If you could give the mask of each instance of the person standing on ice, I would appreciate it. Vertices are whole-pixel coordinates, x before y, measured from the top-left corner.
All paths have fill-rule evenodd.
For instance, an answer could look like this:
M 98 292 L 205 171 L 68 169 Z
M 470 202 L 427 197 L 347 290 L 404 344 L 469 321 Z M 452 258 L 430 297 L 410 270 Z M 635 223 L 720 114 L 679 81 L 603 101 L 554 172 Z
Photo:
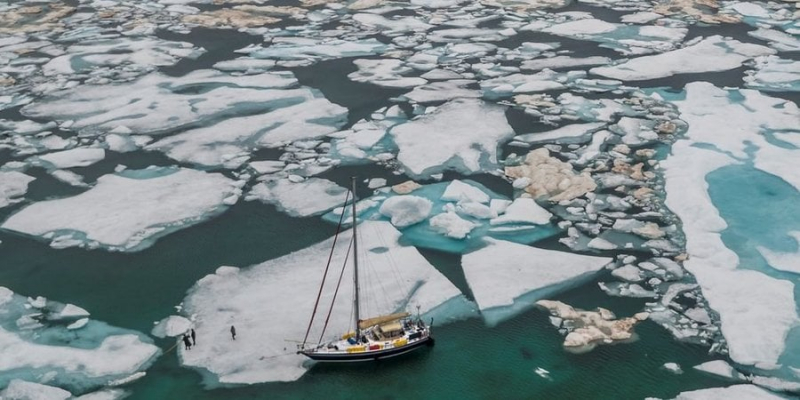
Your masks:
M 185 346 L 185 350 L 190 350 L 192 344 L 188 335 L 184 334 L 183 337 L 183 341 Z
M 196 334 L 194 329 L 192 328 L 191 327 L 191 332 L 192 346 L 196 346 Z
M 232 325 L 230 329 L 231 334 L 232 336 L 232 338 L 235 342 L 236 336 L 236 330 L 234 326 Z

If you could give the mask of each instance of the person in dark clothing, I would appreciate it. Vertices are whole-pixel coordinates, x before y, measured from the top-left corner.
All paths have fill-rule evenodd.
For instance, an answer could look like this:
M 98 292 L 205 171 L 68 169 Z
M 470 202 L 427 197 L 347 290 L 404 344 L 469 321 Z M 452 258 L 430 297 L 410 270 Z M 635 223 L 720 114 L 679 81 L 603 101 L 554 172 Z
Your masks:
M 234 326 L 232 325 L 230 329 L 230 330 L 232 337 L 233 340 L 236 340 L 236 330 Z
M 196 334 L 194 329 L 192 327 L 191 332 L 192 346 L 195 346 L 196 344 Z
M 185 346 L 185 350 L 190 350 L 192 344 L 190 340 L 189 336 L 184 334 L 183 337 L 183 341 Z

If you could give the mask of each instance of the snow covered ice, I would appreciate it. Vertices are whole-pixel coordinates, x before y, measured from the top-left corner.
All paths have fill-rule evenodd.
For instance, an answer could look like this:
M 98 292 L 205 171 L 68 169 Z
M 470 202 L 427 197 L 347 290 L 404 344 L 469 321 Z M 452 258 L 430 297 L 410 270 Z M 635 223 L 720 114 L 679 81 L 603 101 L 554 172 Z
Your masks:
M 328 180 L 319 178 L 310 178 L 298 183 L 294 183 L 286 179 L 264 182 L 255 185 L 247 196 L 245 200 L 258 200 L 275 205 L 280 210 L 292 216 L 303 217 L 324 213 L 344 203 L 347 191 L 348 190 Z
M 323 270 L 333 238 L 313 246 L 261 264 L 241 269 L 225 267 L 199 280 L 186 299 L 184 313 L 195 316 L 195 329 L 204 334 L 206 345 L 180 352 L 181 364 L 200 370 L 208 386 L 296 380 L 306 371 L 305 356 L 294 354 L 294 346 L 284 339 L 302 340 L 321 279 L 318 275 Z M 362 315 L 380 315 L 418 306 L 423 314 L 438 313 L 437 321 L 442 322 L 448 317 L 458 317 L 466 309 L 457 305 L 466 302 L 461 293 L 413 248 L 399 244 L 400 233 L 386 221 L 366 221 L 359 226 L 359 244 L 363 271 L 362 295 L 364 299 L 378 299 L 378 303 L 366 302 Z M 347 316 L 352 298 L 344 293 L 352 293 L 352 281 L 344 278 L 325 338 L 339 336 L 351 328 Z M 331 266 L 336 271 L 343 262 L 346 245 L 350 240 L 352 230 L 341 233 Z M 392 276 L 393 272 L 402 278 L 395 283 L 391 278 L 381 282 L 388 302 L 381 304 L 380 289 L 367 284 L 369 276 Z M 333 296 L 332 289 L 323 293 L 321 303 L 326 310 Z M 311 343 L 319 340 L 321 321 L 317 321 L 310 338 Z M 230 340 L 229 328 L 233 324 L 238 332 L 236 341 Z
M 592 277 L 611 261 L 611 258 L 587 256 L 538 248 L 506 241 L 487 238 L 485 247 L 464 255 L 462 259 L 462 268 L 476 301 L 487 324 L 494 325 L 532 307 L 537 300 L 549 297 L 565 289 L 579 285 Z
M 50 241 L 52 246 L 100 246 L 119 251 L 133 251 L 148 247 L 156 238 L 208 218 L 226 208 L 225 199 L 236 194 L 237 189 L 233 186 L 233 181 L 217 173 L 209 173 L 188 169 L 155 168 L 136 171 L 124 171 L 122 175 L 111 174 L 100 177 L 94 187 L 76 196 L 39 202 L 29 205 L 7 219 L 0 227 L 8 230 L 41 237 Z
M 20 172 L 14 171 L 0 171 L 0 208 L 2 208 L 20 201 L 26 192 L 29 184 L 34 178 Z
M 445 170 L 453 169 L 466 174 L 475 173 L 497 163 L 497 150 L 500 143 L 514 134 L 506 119 L 503 108 L 480 100 L 464 99 L 456 99 L 444 104 L 431 113 L 392 128 L 390 132 L 399 150 L 397 158 L 404 167 L 407 173 L 415 177 L 427 177 Z M 430 143 L 437 143 L 432 147 Z
M 41 298 L 34 301 L 0 286 L 0 383 L 0 387 L 8 386 L 4 395 L 9 396 L 19 390 L 40 389 L 33 384 L 40 382 L 78 392 L 83 392 L 107 385 L 112 380 L 126 377 L 146 368 L 161 351 L 144 336 L 136 332 L 110 326 L 102 322 L 90 320 L 80 329 L 69 329 L 67 325 L 84 317 L 72 313 L 65 305 Z M 14 379 L 22 379 L 33 383 L 29 384 L 19 382 L 9 385 Z M 61 389 L 53 388 L 46 391 L 57 392 Z

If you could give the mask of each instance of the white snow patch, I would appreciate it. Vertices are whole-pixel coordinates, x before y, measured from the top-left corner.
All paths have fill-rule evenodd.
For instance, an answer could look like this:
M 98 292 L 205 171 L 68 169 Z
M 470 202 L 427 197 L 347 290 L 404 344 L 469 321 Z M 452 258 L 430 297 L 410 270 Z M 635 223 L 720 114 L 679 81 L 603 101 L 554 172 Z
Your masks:
M 391 197 L 383 201 L 379 210 L 382 215 L 390 218 L 393 225 L 399 228 L 403 228 L 420 222 L 428 218 L 431 212 L 433 203 L 429 200 L 422 197 L 411 195 L 400 195 Z
M 541 225 L 549 223 L 552 214 L 542 207 L 538 205 L 534 199 L 525 197 L 521 197 L 514 200 L 505 210 L 504 214 L 497 217 L 490 221 L 491 225 L 518 224 L 532 224 Z
M 22 196 L 27 192 L 28 184 L 36 178 L 32 177 L 17 171 L 0 171 L 0 208 L 2 208 L 20 201 Z
M 258 200 L 275 205 L 280 210 L 292 216 L 303 217 L 321 214 L 343 204 L 347 193 L 346 189 L 329 180 L 313 177 L 297 183 L 294 183 L 286 179 L 264 182 L 255 185 L 247 196 L 246 200 Z

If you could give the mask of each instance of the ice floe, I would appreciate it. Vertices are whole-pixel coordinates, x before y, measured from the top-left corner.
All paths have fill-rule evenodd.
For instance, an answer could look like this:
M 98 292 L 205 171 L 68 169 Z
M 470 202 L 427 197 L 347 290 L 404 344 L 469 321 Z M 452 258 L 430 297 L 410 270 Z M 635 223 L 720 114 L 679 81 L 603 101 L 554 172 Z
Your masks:
M 13 379 L 8 385 L 5 390 L 0 391 L 0 398 L 11 400 L 65 400 L 73 396 L 70 392 L 59 388 L 18 379 Z
M 451 169 L 467 174 L 479 172 L 496 164 L 498 145 L 515 134 L 505 118 L 504 108 L 475 99 L 456 99 L 444 104 L 431 113 L 392 128 L 390 133 L 398 148 L 397 158 L 408 174 L 414 177 L 428 177 L 436 173 Z M 437 142 L 436 146 L 429 145 Z
M 154 326 L 151 332 L 153 336 L 161 338 L 170 337 L 176 337 L 187 333 L 192 326 L 192 322 L 182 316 L 172 315 L 161 320 Z
M 0 209 L 23 200 L 22 196 L 27 192 L 28 184 L 36 178 L 17 171 L 0 171 Z
M 592 134 L 604 126 L 604 123 L 601 122 L 597 123 L 571 124 L 552 130 L 544 132 L 525 134 L 517 136 L 513 139 L 531 144 L 536 144 L 546 142 L 553 142 L 561 144 L 579 143 L 591 140 Z
M 278 65 L 282 62 L 302 60 L 305 64 L 337 58 L 374 55 L 383 53 L 388 47 L 374 38 L 355 41 L 348 41 L 334 38 L 321 40 L 306 38 L 280 37 L 274 39 L 270 46 L 265 48 L 247 48 L 239 51 L 243 53 L 249 53 L 251 57 L 262 59 L 273 59 L 278 60 Z
M 108 385 L 110 381 L 128 376 L 147 367 L 160 352 L 145 336 L 135 332 L 110 326 L 102 322 L 89 320 L 79 329 L 69 329 L 67 325 L 82 319 L 82 315 L 72 315 L 69 307 L 40 297 L 34 300 L 14 293 L 9 289 L 0 287 L 0 382 L 0 387 L 9 386 L 1 394 L 13 398 L 12 393 L 62 392 L 54 388 L 41 388 L 36 382 L 80 392 Z M 19 381 L 13 383 L 15 379 L 31 381 L 27 383 Z
M 75 148 L 58 152 L 50 153 L 36 157 L 36 161 L 43 163 L 45 166 L 57 169 L 62 168 L 83 167 L 91 165 L 105 158 L 105 150 L 97 148 Z
M 757 56 L 774 54 L 775 50 L 760 45 L 745 43 L 735 40 L 727 40 L 719 36 L 711 36 L 680 49 L 656 55 L 644 56 L 628 60 L 612 66 L 595 67 L 591 69 L 591 73 L 611 78 L 626 81 L 638 81 L 662 78 L 678 74 L 724 71 L 741 67 L 744 62 Z
M 158 73 L 149 74 L 129 83 L 109 85 L 83 85 L 55 93 L 23 108 L 22 113 L 35 118 L 76 121 L 71 125 L 70 130 L 88 134 L 104 133 L 123 127 L 137 134 L 159 134 L 178 128 L 209 121 L 234 112 L 257 112 L 272 109 L 277 96 L 279 103 L 289 96 L 284 92 L 263 89 L 288 88 L 298 83 L 291 73 L 266 73 L 236 77 L 212 70 L 198 70 L 180 77 L 171 77 Z M 296 96 L 301 93 L 288 93 Z
M 356 82 L 368 82 L 380 86 L 394 88 L 411 88 L 428 83 L 425 79 L 418 77 L 407 77 L 403 76 L 415 72 L 412 68 L 405 66 L 402 61 L 393 59 L 360 59 L 353 62 L 358 67 L 358 71 L 349 74 L 347 77 Z
M 247 196 L 245 200 L 258 200 L 275 205 L 280 210 L 292 216 L 303 217 L 321 214 L 344 203 L 347 191 L 348 190 L 328 180 L 319 178 L 310 178 L 297 183 L 292 182 L 287 179 L 280 179 L 260 183 L 254 186 Z
M 783 397 L 751 384 L 743 384 L 720 388 L 702 389 L 680 393 L 674 400 L 711 400 L 724 398 L 728 398 L 740 400 L 779 400 L 784 399 Z
M 757 249 L 771 267 L 784 271 L 800 274 L 800 252 L 778 252 L 762 246 L 758 246 Z M 788 234 L 793 237 L 796 243 L 800 246 L 800 232 L 795 231 Z
M 755 71 L 748 71 L 748 75 L 744 79 L 747 87 L 764 91 L 800 91 L 800 61 L 794 61 L 781 58 L 773 55 L 757 57 L 754 61 Z
M 681 116 L 689 125 L 685 140 L 676 142 L 673 146 L 671 155 L 662 163 L 665 173 L 666 205 L 682 220 L 689 259 L 683 264 L 696 278 L 711 307 L 720 314 L 722 333 L 727 340 L 731 358 L 737 363 L 773 369 L 784 350 L 787 333 L 798 321 L 794 284 L 789 281 L 775 278 L 758 271 L 738 268 L 739 259 L 722 241 L 720 234 L 727 226 L 710 200 L 705 176 L 715 170 L 747 158 L 747 141 L 755 145 L 755 166 L 784 177 L 797 188 L 799 183 L 787 169 L 790 158 L 778 168 L 767 160 L 775 158 L 772 147 L 761 135 L 772 130 L 796 130 L 799 113 L 796 105 L 770 98 L 752 90 L 727 91 L 701 82 L 686 85 L 686 98 L 672 101 L 680 108 Z M 721 130 L 727 131 L 726 135 L 716 134 Z
M 93 188 L 76 196 L 38 202 L 24 208 L 7 219 L 0 227 L 8 230 L 42 237 L 56 247 L 75 246 L 103 247 L 120 251 L 133 251 L 148 247 L 156 238 L 206 219 L 227 207 L 223 201 L 231 196 L 238 197 L 233 181 L 217 173 L 207 173 L 189 169 L 155 168 L 136 171 L 125 171 L 120 175 L 106 175 L 99 178 Z
M 516 166 L 506 166 L 505 174 L 512 178 L 529 178 L 529 184 L 524 187 L 525 191 L 535 198 L 543 198 L 555 202 L 563 200 L 570 200 L 581 196 L 596 189 L 597 185 L 588 173 L 576 174 L 571 165 L 551 156 L 546 148 L 541 148 L 529 152 L 523 162 Z
M 584 282 L 592 277 L 612 260 L 610 258 L 587 256 L 537 248 L 507 241 L 487 238 L 485 247 L 466 254 L 462 258 L 462 267 L 471 290 L 487 324 L 494 325 L 532 307 L 537 300 L 549 297 L 565 289 Z
M 305 357 L 294 354 L 294 344 L 286 343 L 286 339 L 303 340 L 320 282 L 316 277 L 324 269 L 333 238 L 302 250 L 246 269 L 225 268 L 203 278 L 193 287 L 184 303 L 184 313 L 195 316 L 195 329 L 204 335 L 206 345 L 180 352 L 181 364 L 201 370 L 208 385 L 247 384 L 262 382 L 297 380 L 306 370 Z M 400 233 L 388 222 L 368 221 L 359 225 L 359 247 L 362 252 L 362 299 L 374 299 L 378 302 L 364 301 L 366 309 L 362 308 L 362 315 L 379 315 L 418 306 L 423 314 L 438 314 L 440 323 L 446 321 L 445 316 L 457 316 L 465 310 L 457 305 L 466 302 L 460 292 L 413 248 L 399 244 Z M 343 279 L 325 338 L 340 335 L 350 329 L 349 312 L 352 300 L 352 279 Z M 368 276 L 379 277 L 399 276 L 399 279 L 383 279 L 383 289 L 368 284 Z M 337 271 L 344 261 L 344 244 L 334 255 L 332 264 Z M 319 340 L 322 322 L 318 320 L 308 341 L 315 343 Z M 323 292 L 321 303 L 326 311 L 333 294 L 332 288 Z M 339 234 L 339 243 L 349 243 L 352 230 Z M 229 332 L 231 324 L 237 328 L 237 338 L 232 342 Z

